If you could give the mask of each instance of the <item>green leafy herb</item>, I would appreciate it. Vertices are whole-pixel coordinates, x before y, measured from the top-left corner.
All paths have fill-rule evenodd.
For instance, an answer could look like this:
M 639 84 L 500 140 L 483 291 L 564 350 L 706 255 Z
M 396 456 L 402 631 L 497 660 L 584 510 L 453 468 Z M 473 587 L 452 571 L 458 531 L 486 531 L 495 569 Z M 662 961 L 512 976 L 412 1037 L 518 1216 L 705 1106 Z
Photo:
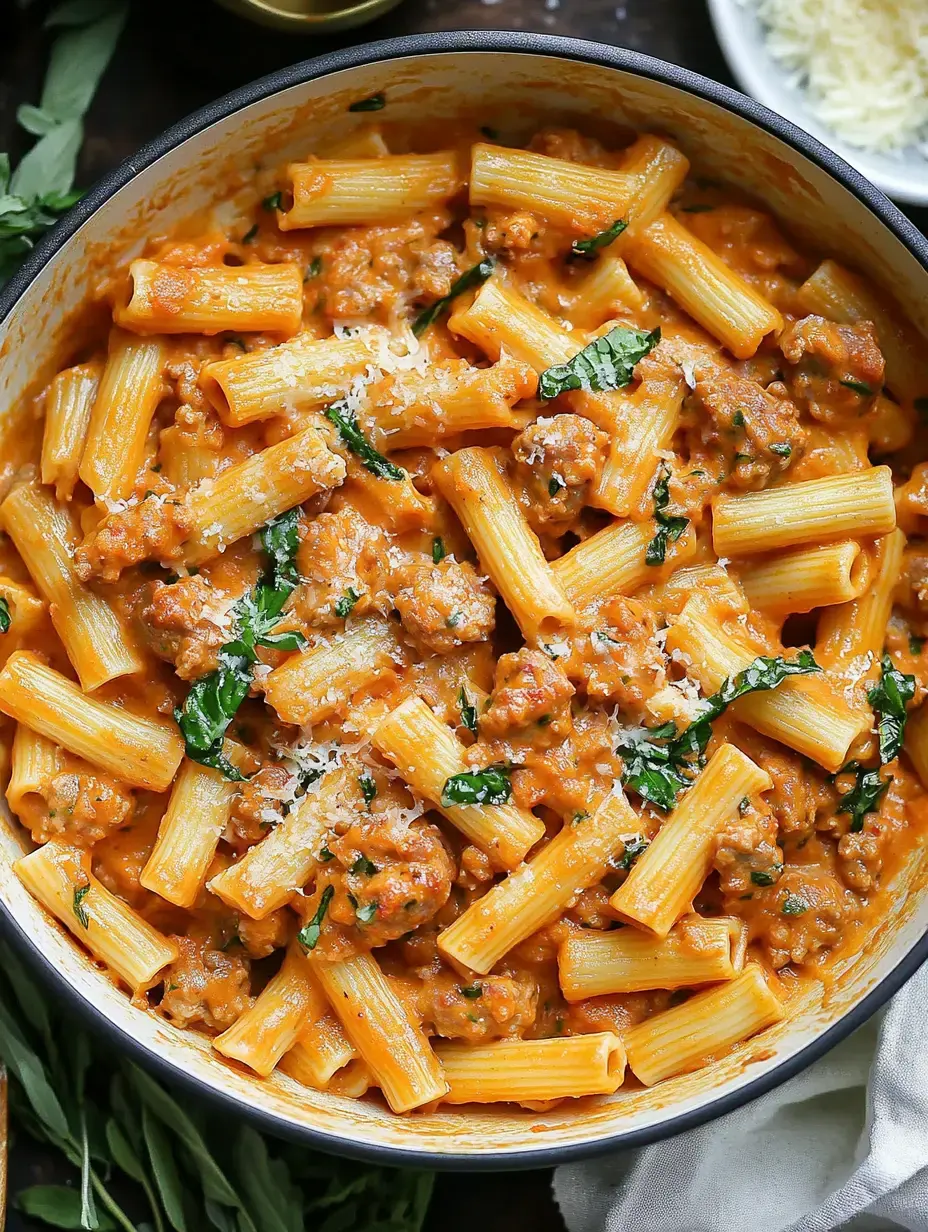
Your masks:
M 385 107 L 386 103 L 385 95 L 382 91 L 365 99 L 352 103 L 348 108 L 349 112 L 373 112 L 381 110 Z
M 873 396 L 874 390 L 867 383 L 853 379 L 847 379 L 845 380 L 840 380 L 839 384 L 850 389 L 863 396 Z
M 775 689 L 789 676 L 814 674 L 821 671 L 810 651 L 802 650 L 793 661 L 778 657 L 758 656 L 744 671 L 726 679 L 720 689 L 705 701 L 701 714 L 680 734 L 672 722 L 648 731 L 644 737 L 638 736 L 619 742 L 616 748 L 624 763 L 623 782 L 643 798 L 668 811 L 674 806 L 679 792 L 689 785 L 700 766 L 711 736 L 712 724 L 733 701 L 748 693 Z
M 624 841 L 624 848 L 622 857 L 615 862 L 618 869 L 629 870 L 637 859 L 649 847 L 649 842 L 644 836 L 638 835 Z
M 321 933 L 321 927 L 325 916 L 334 893 L 333 885 L 327 885 L 323 890 L 317 910 L 309 922 L 298 932 L 298 939 L 301 946 L 308 951 L 313 950 L 317 944 Z
M 4 634 L 8 632 L 11 626 L 11 615 L 8 600 L 4 597 L 0 596 L 0 634 Z
M 478 733 L 477 724 L 477 709 L 475 705 L 470 704 L 464 686 L 460 690 L 458 699 L 460 710 L 462 725 L 476 737 Z
M 429 307 L 420 312 L 414 320 L 412 327 L 414 335 L 418 337 L 445 312 L 456 297 L 464 292 L 485 282 L 491 275 L 495 267 L 495 258 L 486 257 L 461 275 L 452 285 L 447 295 L 440 298 Z
M 279 190 L 263 199 L 262 204 L 263 208 L 269 211 L 278 210 L 281 208 L 282 200 L 282 194 Z
M 438 564 L 446 556 L 446 551 L 444 543 L 441 537 L 434 537 L 432 545 L 432 555 L 433 563 Z
M 358 602 L 360 597 L 358 593 L 350 586 L 342 597 L 338 599 L 334 606 L 335 615 L 342 619 L 346 619 Z
M 653 487 L 654 518 L 657 528 L 655 535 L 648 545 L 645 556 L 646 564 L 650 566 L 659 566 L 665 563 L 667 546 L 680 538 L 689 524 L 689 520 L 683 516 L 667 514 L 666 510 L 670 503 L 669 486 L 671 471 L 665 461 Z
M 87 884 L 74 888 L 72 905 L 74 914 L 81 926 L 86 929 L 89 927 L 89 918 L 83 903 L 90 890 L 91 886 L 88 882 Z
M 755 870 L 751 872 L 751 882 L 756 885 L 761 886 L 768 886 L 773 885 L 777 881 L 782 870 L 782 864 L 777 863 L 768 870 Z
M 127 5 L 106 0 L 80 5 L 70 2 L 54 7 L 45 20 L 46 27 L 59 30 L 52 47 L 39 105 L 24 104 L 16 111 L 19 124 L 38 139 L 12 172 L 9 154 L 0 154 L 0 285 L 7 280 L 45 232 L 82 194 L 73 190 L 76 162 L 83 140 L 83 119 L 114 51 L 126 19 Z
M 256 221 L 242 236 L 241 241 L 242 244 L 247 245 L 251 243 L 257 235 L 259 230 L 259 225 Z
M 537 395 L 544 400 L 550 400 L 564 393 L 576 390 L 598 392 L 623 388 L 632 381 L 636 364 L 653 349 L 660 339 L 660 329 L 645 331 L 617 325 L 605 335 L 593 341 L 566 363 L 549 368 L 540 375 Z
M 376 866 L 366 856 L 360 855 L 350 868 L 352 874 L 364 875 L 369 877 L 375 875 L 378 870 Z
M 375 918 L 378 908 L 378 902 L 375 900 L 364 904 L 356 906 L 355 914 L 358 920 L 363 923 L 369 923 Z
M 345 403 L 338 403 L 325 410 L 325 416 L 337 428 L 341 441 L 351 452 L 355 454 L 366 468 L 378 478 L 402 481 L 405 477 L 405 472 L 378 452 L 366 438 Z
M 788 893 L 785 898 L 781 906 L 781 914 L 785 916 L 797 916 L 805 913 L 809 908 L 809 903 L 799 895 Z
M 866 815 L 878 811 L 880 802 L 890 783 L 890 778 L 882 778 L 879 767 L 869 769 L 853 761 L 843 769 L 841 773 L 855 773 L 856 779 L 854 787 L 842 796 L 836 809 L 838 813 L 848 814 L 851 819 L 849 828 L 851 832 L 860 832 L 863 828 Z
M 242 781 L 243 777 L 222 752 L 225 733 L 250 690 L 258 647 L 286 650 L 305 649 L 306 639 L 297 631 L 273 632 L 286 602 L 298 582 L 295 557 L 298 546 L 297 512 L 293 510 L 274 519 L 261 530 L 260 540 L 269 560 L 268 569 L 258 583 L 237 602 L 231 612 L 236 636 L 220 648 L 217 669 L 194 682 L 181 709 L 175 710 L 175 718 L 184 737 L 187 756 L 201 764 L 217 769 L 230 780 Z
M 786 442 L 776 442 L 769 445 L 770 452 L 785 458 L 790 458 L 792 452 L 792 448 L 790 444 Z
M 329 850 L 327 846 L 322 846 L 318 855 L 318 859 L 322 862 L 328 862 L 334 859 L 334 854 Z
M 441 801 L 442 806 L 481 804 L 499 805 L 506 803 L 511 797 L 512 792 L 509 768 L 502 766 L 492 766 L 480 771 L 467 771 L 459 773 L 447 779 L 442 790 Z
M 626 220 L 618 219 L 608 228 L 588 239 L 573 242 L 569 254 L 569 259 L 594 259 L 599 251 L 613 243 L 628 226 Z
M 462 996 L 468 999 L 476 999 L 483 995 L 483 986 L 478 983 L 467 986 L 458 986 L 458 989 Z
M 318 277 L 322 271 L 323 267 L 323 261 L 321 256 L 318 255 L 313 257 L 308 266 L 304 278 L 304 282 L 309 281 Z
M 373 777 L 367 773 L 362 773 L 357 780 L 359 784 L 365 804 L 369 808 L 377 794 L 377 784 Z
M 562 478 L 558 475 L 554 474 L 549 481 L 548 486 L 548 493 L 551 498 L 556 497 L 559 491 L 566 488 L 566 484 Z
M 464 613 L 460 610 L 454 610 L 446 619 L 446 626 L 449 628 L 455 628 L 460 625 L 464 618 Z
M 879 751 L 881 764 L 886 764 L 898 756 L 902 748 L 907 715 L 906 703 L 912 700 L 915 690 L 915 676 L 901 673 L 894 665 L 889 655 L 884 652 L 881 663 L 882 672 L 880 682 L 868 692 L 868 700 L 878 717 Z
M 924 642 L 924 638 L 919 637 L 914 634 L 910 633 L 908 638 L 909 652 L 914 656 L 919 656 L 922 652 Z
M 732 416 L 732 424 L 736 427 L 743 427 L 745 424 L 745 418 L 743 412 L 737 409 Z

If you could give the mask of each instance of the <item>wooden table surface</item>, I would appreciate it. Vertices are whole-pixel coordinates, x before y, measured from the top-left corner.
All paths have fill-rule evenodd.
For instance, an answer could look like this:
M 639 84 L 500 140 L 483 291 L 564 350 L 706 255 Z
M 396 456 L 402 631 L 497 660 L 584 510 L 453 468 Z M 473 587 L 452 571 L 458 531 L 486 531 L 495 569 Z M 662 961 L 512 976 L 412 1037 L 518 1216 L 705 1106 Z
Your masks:
M 218 96 L 279 67 L 347 45 L 404 34 L 457 29 L 527 30 L 589 39 L 640 50 L 733 85 L 710 26 L 703 0 L 405 0 L 395 11 L 361 29 L 326 38 L 297 36 L 263 29 L 230 14 L 206 0 L 160 0 L 157 5 L 135 0 L 125 34 L 87 119 L 85 144 L 78 179 L 85 186 L 175 121 Z M 478 1223 L 483 1232 L 561 1232 L 563 1225 L 550 1194 L 549 1172 L 517 1174 L 440 1176 L 426 1232 L 463 1232 Z M 37 101 L 48 48 L 38 20 L 39 0 L 23 12 L 8 0 L 3 18 L 6 36 L 0 45 L 0 150 L 21 153 L 27 139 L 15 129 L 15 106 L 25 100 Z M 43 1157 L 20 1137 L 13 1159 L 14 1181 L 33 1184 L 43 1170 Z M 27 1225 L 12 1214 L 8 1232 L 25 1232 Z M 924 228 L 928 212 L 912 212 Z

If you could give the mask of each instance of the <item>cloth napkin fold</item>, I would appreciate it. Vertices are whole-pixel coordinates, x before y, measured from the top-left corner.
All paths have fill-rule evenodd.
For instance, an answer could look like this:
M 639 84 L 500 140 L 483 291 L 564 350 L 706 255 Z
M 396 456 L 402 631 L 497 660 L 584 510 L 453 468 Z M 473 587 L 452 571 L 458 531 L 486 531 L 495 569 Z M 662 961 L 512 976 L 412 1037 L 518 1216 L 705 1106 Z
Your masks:
M 867 1023 L 803 1073 L 725 1117 L 661 1143 L 556 1170 L 554 1193 L 570 1232 L 829 1232 L 837 1228 L 863 1232 L 928 1232 L 928 964 L 896 996 L 882 1016 Z

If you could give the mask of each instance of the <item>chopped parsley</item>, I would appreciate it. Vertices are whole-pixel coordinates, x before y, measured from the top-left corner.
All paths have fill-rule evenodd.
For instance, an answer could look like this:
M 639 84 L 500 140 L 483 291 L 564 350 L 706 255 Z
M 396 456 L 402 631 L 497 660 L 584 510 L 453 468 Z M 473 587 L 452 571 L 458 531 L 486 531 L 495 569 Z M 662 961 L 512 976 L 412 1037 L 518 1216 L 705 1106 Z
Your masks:
M 361 596 L 355 591 L 353 587 L 349 587 L 346 591 L 336 602 L 334 606 L 335 615 L 342 619 L 346 619 L 356 605 Z
M 475 983 L 467 986 L 458 986 L 458 990 L 462 996 L 468 999 L 476 999 L 483 995 L 483 987 L 480 983 Z
M 418 337 L 445 312 L 456 297 L 464 292 L 485 282 L 492 274 L 496 263 L 494 257 L 485 257 L 480 262 L 463 273 L 451 286 L 448 293 L 418 314 L 413 322 L 412 328 L 414 335 Z
M 321 255 L 314 256 L 307 268 L 304 277 L 304 282 L 317 278 L 322 271 L 323 265 L 323 261 Z
M 590 238 L 572 242 L 568 259 L 593 260 L 599 251 L 613 243 L 627 227 L 627 222 L 622 219 L 618 219 L 609 227 Z
M 365 804 L 369 808 L 377 794 L 377 784 L 373 777 L 367 773 L 362 773 L 358 778 L 358 783 L 360 787 Z
M 624 840 L 624 849 L 623 854 L 619 860 L 614 863 L 617 869 L 629 870 L 635 862 L 649 846 L 649 842 L 642 834 Z
M 355 907 L 356 918 L 363 923 L 369 923 L 375 918 L 378 908 L 378 904 L 377 900 L 372 900 L 371 902 Z
M 73 912 L 79 923 L 86 930 L 89 926 L 89 917 L 83 903 L 91 888 L 89 881 L 87 884 L 75 888 L 73 894 L 72 906 Z
M 369 97 L 355 102 L 349 105 L 348 111 L 356 113 L 371 112 L 383 110 L 386 104 L 385 94 L 381 91 Z
M 305 950 L 310 951 L 314 949 L 320 937 L 322 924 L 330 903 L 334 895 L 334 887 L 328 884 L 323 890 L 317 910 L 311 920 L 298 932 L 298 941 Z
M 666 511 L 670 503 L 669 484 L 671 473 L 670 467 L 664 462 L 654 485 L 652 496 L 654 507 L 654 518 L 657 528 L 654 536 L 647 546 L 645 557 L 648 566 L 659 566 L 665 563 L 667 546 L 680 538 L 689 524 L 689 520 L 682 516 L 668 514 Z
M 809 904 L 805 899 L 798 895 L 787 893 L 780 909 L 782 915 L 787 916 L 798 916 L 805 913 L 809 908 Z
M 550 400 L 564 393 L 576 390 L 598 392 L 614 390 L 627 386 L 633 378 L 635 365 L 656 346 L 660 339 L 660 329 L 646 331 L 617 325 L 605 335 L 594 340 L 564 364 L 552 366 L 541 374 L 538 385 L 538 396 L 543 400 Z
M 0 597 L 0 634 L 4 634 L 8 632 L 11 626 L 11 614 L 8 600 L 4 597 Z
M 839 384 L 863 396 L 872 396 L 874 392 L 870 385 L 864 382 L 853 379 L 839 380 Z
M 262 204 L 263 208 L 269 211 L 281 209 L 282 195 L 281 191 L 277 191 L 262 200 Z
M 477 727 L 477 720 L 478 718 L 476 706 L 470 704 L 464 687 L 462 686 L 459 693 L 458 700 L 461 717 L 461 724 L 475 736 L 478 734 Z
M 555 498 L 559 492 L 567 486 L 563 479 L 559 475 L 554 474 L 549 481 L 548 486 L 548 493 L 551 498 Z
M 732 424 L 736 427 L 743 427 L 745 424 L 745 418 L 743 412 L 740 410 L 736 410 L 732 417 Z
M 916 656 L 921 655 L 924 643 L 924 639 L 914 634 L 910 633 L 908 639 L 909 650 L 911 655 Z
M 464 618 L 464 613 L 460 610 L 454 610 L 446 619 L 446 627 L 451 628 L 456 628 L 461 624 Z
M 335 858 L 334 854 L 329 850 L 327 846 L 323 846 L 318 855 L 318 859 L 323 863 L 331 861 Z
M 769 886 L 774 884 L 778 879 L 783 867 L 781 863 L 776 863 L 768 870 L 755 870 L 751 872 L 751 881 L 754 885 L 761 886 Z
M 446 555 L 446 550 L 442 537 L 434 537 L 432 544 L 432 549 L 431 551 L 433 563 L 437 564 L 441 562 Z
M 506 803 L 511 797 L 512 792 L 509 768 L 504 766 L 492 766 L 480 771 L 467 771 L 459 773 L 447 779 L 442 790 L 441 804 L 446 807 L 457 805 L 478 805 L 482 804 L 499 805 Z
M 341 441 L 349 451 L 355 454 L 366 468 L 378 478 L 402 481 L 405 477 L 405 472 L 377 451 L 369 442 L 358 425 L 355 417 L 343 401 L 328 407 L 324 413 L 326 418 L 337 428 Z
M 774 442 L 769 445 L 769 449 L 773 454 L 789 459 L 792 452 L 792 446 L 786 442 Z
M 351 873 L 370 877 L 376 874 L 378 870 L 376 866 L 367 857 L 360 855 L 350 868 Z

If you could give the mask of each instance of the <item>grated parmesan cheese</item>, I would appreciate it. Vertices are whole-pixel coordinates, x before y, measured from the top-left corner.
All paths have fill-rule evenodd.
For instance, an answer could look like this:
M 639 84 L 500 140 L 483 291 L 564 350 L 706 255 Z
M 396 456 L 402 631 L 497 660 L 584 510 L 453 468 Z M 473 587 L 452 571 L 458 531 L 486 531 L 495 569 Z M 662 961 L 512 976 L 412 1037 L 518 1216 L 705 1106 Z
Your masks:
M 773 57 L 793 72 L 793 83 L 806 91 L 811 111 L 838 136 L 860 148 L 882 152 L 901 151 L 905 146 L 919 145 L 928 157 L 928 6 L 924 0 L 755 0 L 756 10 L 766 32 L 767 45 Z

